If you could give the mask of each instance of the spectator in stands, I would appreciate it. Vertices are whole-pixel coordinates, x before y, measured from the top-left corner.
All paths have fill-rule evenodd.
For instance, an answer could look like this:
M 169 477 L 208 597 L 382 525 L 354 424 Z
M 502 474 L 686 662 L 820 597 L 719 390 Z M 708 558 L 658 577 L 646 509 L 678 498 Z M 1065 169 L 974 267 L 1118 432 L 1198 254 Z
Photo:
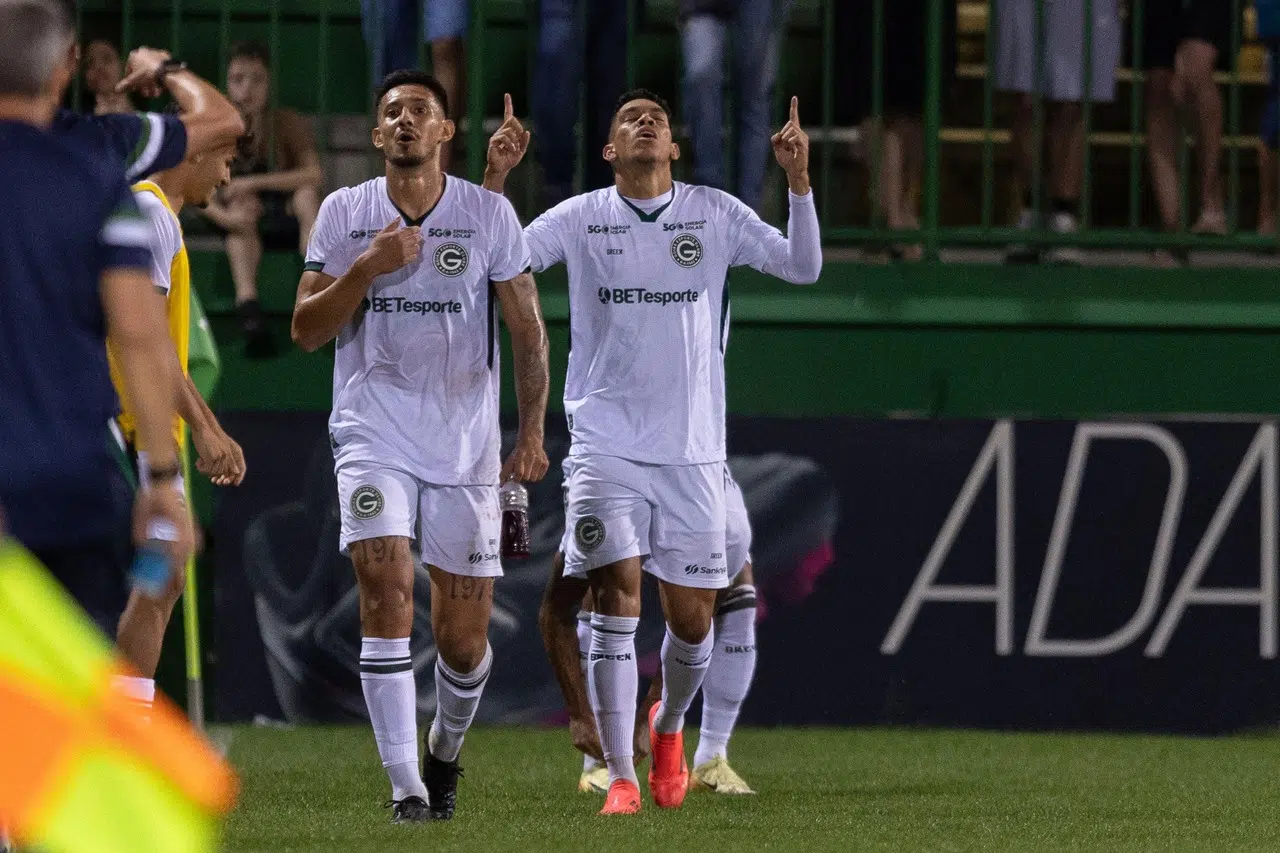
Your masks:
M 1257 22 L 1257 36 L 1267 49 L 1268 92 L 1261 120 L 1261 143 L 1259 151 L 1259 198 L 1258 233 L 1273 236 L 1276 232 L 1277 185 L 1280 179 L 1277 168 L 1276 150 L 1280 148 L 1280 0 L 1254 0 Z
M 1142 63 L 1146 70 L 1146 123 L 1149 164 L 1162 226 L 1169 231 L 1178 229 L 1180 200 L 1177 142 L 1181 129 L 1178 113 L 1184 106 L 1194 117 L 1194 131 L 1200 190 L 1201 213 L 1192 228 L 1193 233 L 1224 234 L 1227 227 L 1220 169 L 1222 137 L 1222 96 L 1212 76 L 1217 66 L 1229 58 L 1233 22 L 1231 16 L 1232 3 L 1221 0 L 1146 0 Z M 1174 258 L 1167 253 L 1156 253 L 1159 259 L 1170 264 Z
M 432 75 L 445 87 L 450 120 L 458 121 L 464 104 L 465 40 L 468 31 L 470 0 L 361 0 L 362 31 L 370 54 L 372 77 L 371 92 L 379 86 L 386 74 L 396 70 L 417 68 L 419 64 L 419 48 L 425 38 L 431 49 L 430 58 Z M 449 172 L 450 148 L 442 149 L 442 168 Z M 462 135 L 455 136 L 455 145 Z
M 83 75 L 86 94 L 92 101 L 92 112 L 96 115 L 131 113 L 136 111 L 128 93 L 117 93 L 115 87 L 123 77 L 123 61 L 115 43 L 105 38 L 95 38 L 88 41 L 83 52 Z
M 875 0 L 854 0 L 835 5 L 836 55 L 851 59 L 836 64 L 836 121 L 861 125 L 860 149 L 869 170 L 875 173 L 871 178 L 872 222 L 901 230 L 918 229 L 918 201 L 924 151 L 923 115 L 927 80 L 927 0 L 899 0 L 883 3 L 883 34 L 879 115 L 876 111 L 874 63 Z M 944 0 L 942 78 L 940 82 L 944 95 L 955 75 L 956 0 Z M 889 252 L 897 259 L 918 260 L 923 253 L 919 245 L 893 246 Z
M 1092 22 L 1086 18 L 1087 0 L 1058 0 L 1041 5 L 1035 0 L 995 0 L 997 87 L 1015 95 L 1011 136 L 1014 172 L 1023 200 L 1017 227 L 1026 230 L 1042 228 L 1042 211 L 1033 205 L 1033 184 L 1041 178 L 1034 170 L 1036 144 L 1047 143 L 1048 229 L 1055 234 L 1067 234 L 1077 232 L 1085 147 L 1082 103 L 1086 97 L 1096 104 L 1113 101 L 1122 44 L 1118 0 L 1091 0 Z M 1056 263 L 1081 263 L 1084 257 L 1078 247 L 1051 248 L 1047 260 Z M 1038 262 L 1039 251 L 1025 246 L 1011 247 L 1006 259 L 1012 262 Z M 1036 96 L 1046 99 L 1042 135 L 1037 134 L 1033 121 Z M 1084 67 L 1085 45 L 1091 39 L 1091 67 Z
M 577 142 L 575 127 L 579 117 L 579 82 L 584 80 L 586 89 L 583 121 L 585 149 L 584 192 L 613 185 L 612 169 L 600 154 L 606 142 L 618 95 L 626 88 L 627 33 L 627 0 L 543 0 L 539 5 L 539 38 L 532 101 L 533 120 L 537 129 L 535 155 L 543 173 L 543 204 L 547 209 L 574 194 Z
M 232 167 L 232 179 L 205 209 L 206 216 L 225 233 L 225 245 L 235 287 L 237 309 L 246 337 L 248 354 L 255 357 L 270 356 L 276 349 L 263 319 L 258 299 L 258 272 L 264 248 L 294 248 L 302 254 L 318 212 L 323 175 L 309 122 L 293 110 L 270 108 L 270 59 L 266 46 L 256 42 L 242 42 L 232 46 L 228 69 L 228 97 L 240 112 L 247 129 Z
M 791 0 L 678 0 L 684 69 L 683 110 L 691 139 L 695 183 L 731 190 L 747 205 L 758 211 L 762 203 L 771 132 L 771 117 L 778 66 L 779 45 L 789 15 Z M 725 161 L 724 114 L 724 70 L 727 47 L 733 43 L 733 69 L 737 92 L 734 103 L 736 154 L 734 187 L 730 188 Z

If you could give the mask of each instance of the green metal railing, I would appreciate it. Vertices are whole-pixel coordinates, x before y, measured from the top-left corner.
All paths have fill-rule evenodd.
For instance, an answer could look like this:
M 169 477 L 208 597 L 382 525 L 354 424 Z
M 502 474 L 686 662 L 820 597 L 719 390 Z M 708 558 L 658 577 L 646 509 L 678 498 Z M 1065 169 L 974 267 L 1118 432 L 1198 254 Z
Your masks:
M 1260 54 L 1244 25 L 1249 0 L 1226 0 L 1232 20 L 1229 71 L 1218 76 L 1224 95 L 1224 155 L 1227 237 L 1190 234 L 1194 146 L 1180 133 L 1177 145 L 1180 203 L 1177 227 L 1161 229 L 1152 201 L 1144 134 L 1145 0 L 1128 0 L 1123 32 L 1131 46 L 1122 62 L 1115 103 L 1081 105 L 1086 140 L 1079 201 L 1079 233 L 1015 230 L 1012 185 L 1005 101 L 995 84 L 997 17 L 993 0 L 922 0 L 925 79 L 917 229 L 890 229 L 884 225 L 878 177 L 885 150 L 876 122 L 885 114 L 885 83 L 896 71 L 888 17 L 913 0 L 793 0 L 794 11 L 785 37 L 774 117 L 781 123 L 786 96 L 797 93 L 812 141 L 811 165 L 826 242 L 855 245 L 918 244 L 928 260 L 943 248 L 961 246 L 999 247 L 1012 243 L 1132 249 L 1272 249 L 1276 238 L 1252 233 L 1253 220 L 1244 204 L 1252 197 L 1256 120 L 1266 88 L 1255 74 L 1242 73 L 1241 53 Z M 86 26 L 117 16 L 123 44 L 164 44 L 187 59 L 198 72 L 224 83 L 229 44 L 243 37 L 266 40 L 272 53 L 273 100 L 324 117 L 367 112 L 369 87 L 357 0 L 115 0 L 85 0 L 81 14 Z M 534 0 L 474 0 L 466 63 L 465 172 L 477 181 L 482 174 L 487 138 L 497 120 L 503 91 L 516 93 L 519 112 L 527 116 L 535 61 L 538 18 Z M 628 0 L 626 81 L 669 92 L 679 111 L 679 48 L 674 0 Z M 838 81 L 838 72 L 856 53 L 857 35 L 837 30 L 839 3 L 870 7 L 871 35 L 867 105 L 871 120 L 854 129 L 843 114 L 848 92 Z M 1026 190 L 1037 210 L 1048 199 L 1042 157 L 1047 109 L 1042 95 L 1033 97 L 1034 179 Z M 1085 91 L 1092 89 L 1095 48 L 1091 23 L 1101 0 L 1081 0 L 1087 25 L 1082 51 Z M 766 212 L 775 218 L 784 215 L 783 182 L 776 168 L 771 174 Z M 946 38 L 957 38 L 958 69 L 947 68 Z M 947 20 L 958 8 L 963 23 L 952 36 Z M 1047 0 L 1034 1 L 1037 22 L 1046 21 Z M 528 215 L 536 192 L 516 193 Z M 583 140 L 580 161 L 596 154 Z M 677 174 L 688 176 L 688 161 L 680 162 Z M 725 152 L 737 151 L 727 138 Z

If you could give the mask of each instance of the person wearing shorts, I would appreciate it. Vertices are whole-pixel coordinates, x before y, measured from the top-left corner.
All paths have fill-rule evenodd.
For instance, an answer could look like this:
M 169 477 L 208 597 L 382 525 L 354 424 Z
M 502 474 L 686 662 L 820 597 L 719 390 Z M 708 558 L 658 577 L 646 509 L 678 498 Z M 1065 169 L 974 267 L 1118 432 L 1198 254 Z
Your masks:
M 1232 3 L 1221 0 L 1146 0 L 1140 67 L 1146 69 L 1145 101 L 1148 160 L 1162 228 L 1167 231 L 1178 230 L 1181 213 L 1178 158 L 1178 138 L 1184 131 L 1178 114 L 1192 116 L 1201 209 L 1191 229 L 1196 233 L 1223 234 L 1227 230 L 1223 188 L 1220 174 L 1223 106 L 1221 94 L 1212 74 L 1231 60 L 1232 30 L 1241 24 L 1231 18 Z M 1175 257 L 1160 253 L 1159 258 L 1174 262 Z
M 1037 0 L 997 0 L 995 8 L 997 88 L 1015 96 L 1011 134 L 1015 174 L 1021 193 L 1020 230 L 1038 229 L 1047 224 L 1052 233 L 1069 234 L 1078 230 L 1080 192 L 1083 180 L 1085 143 L 1082 102 L 1105 103 L 1114 100 L 1117 70 L 1121 52 L 1121 31 L 1117 0 L 1092 0 L 1092 20 L 1086 18 L 1086 0 L 1059 0 L 1041 3 Z M 1036 145 L 1047 140 L 1047 180 L 1048 220 L 1035 205 L 1034 185 L 1042 178 L 1035 173 Z M 1083 259 L 1079 249 L 1065 246 L 1052 248 L 1046 259 L 1058 263 L 1080 263 Z M 1015 245 L 1006 256 L 1009 262 L 1034 262 L 1041 259 L 1037 250 Z M 1047 100 L 1042 137 L 1034 127 L 1036 97 Z M 1084 63 L 1087 45 L 1090 63 Z

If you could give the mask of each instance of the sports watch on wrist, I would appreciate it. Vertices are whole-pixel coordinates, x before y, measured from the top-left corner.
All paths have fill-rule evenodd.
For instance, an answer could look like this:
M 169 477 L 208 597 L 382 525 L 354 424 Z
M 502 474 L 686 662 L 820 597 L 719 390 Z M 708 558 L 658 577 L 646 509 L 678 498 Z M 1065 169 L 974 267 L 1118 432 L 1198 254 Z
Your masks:
M 186 62 L 173 58 L 171 58 L 164 61 L 157 70 L 155 76 L 155 83 L 162 86 L 166 76 L 174 72 L 184 70 L 188 67 Z

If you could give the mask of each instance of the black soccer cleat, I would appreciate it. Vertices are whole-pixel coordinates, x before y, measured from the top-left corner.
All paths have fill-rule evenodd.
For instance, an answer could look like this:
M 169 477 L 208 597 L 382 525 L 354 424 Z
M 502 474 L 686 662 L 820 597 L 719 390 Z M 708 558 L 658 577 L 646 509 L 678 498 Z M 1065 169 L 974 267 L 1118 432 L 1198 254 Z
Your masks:
M 384 805 L 392 809 L 392 824 L 400 824 L 424 823 L 431 819 L 430 812 L 427 802 L 418 796 L 410 796 L 400 800 L 391 800 Z
M 423 771 L 423 780 L 428 792 L 428 808 L 430 820 L 449 820 L 453 818 L 456 807 L 458 779 L 464 775 L 457 761 L 447 762 L 436 759 L 427 751 L 424 758 Z

